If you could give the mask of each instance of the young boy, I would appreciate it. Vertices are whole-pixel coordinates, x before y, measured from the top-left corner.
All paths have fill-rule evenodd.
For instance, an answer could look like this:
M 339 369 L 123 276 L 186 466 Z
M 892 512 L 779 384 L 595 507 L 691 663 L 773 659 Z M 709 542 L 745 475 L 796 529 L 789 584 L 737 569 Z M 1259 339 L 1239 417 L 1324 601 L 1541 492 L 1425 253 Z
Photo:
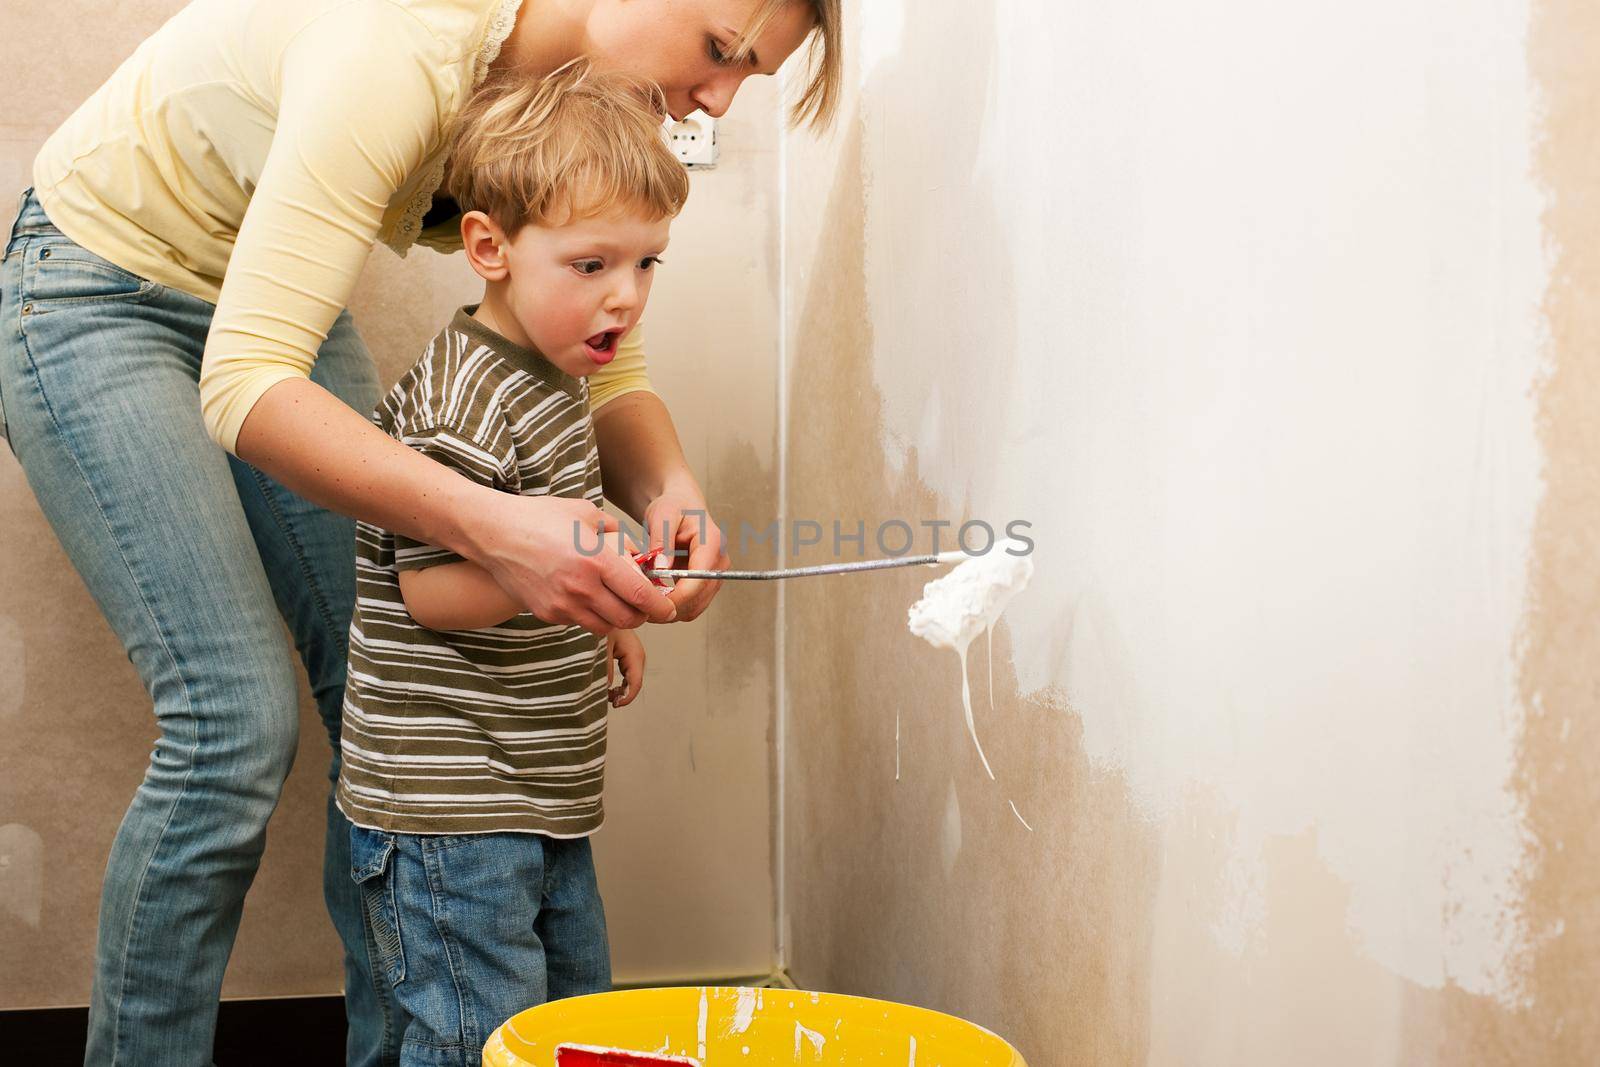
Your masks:
M 640 690 L 645 654 L 636 633 L 622 630 L 608 641 L 576 626 L 550 625 L 524 612 L 481 567 L 443 550 L 361 523 L 358 533 L 358 600 L 352 628 L 337 804 L 352 822 L 352 873 L 364 893 L 367 950 L 390 979 L 402 1064 L 476 1064 L 489 1034 L 511 1014 L 549 999 L 606 990 L 610 981 L 608 942 L 588 839 L 600 826 L 607 705 L 629 704 Z M 664 143 L 660 94 L 633 81 L 574 64 L 541 82 L 490 84 L 473 99 L 452 150 L 448 188 L 464 212 L 461 227 L 467 258 L 487 285 L 482 303 L 461 309 L 374 413 L 385 432 L 474 479 L 509 493 L 601 500 L 601 479 L 584 378 L 609 361 L 641 316 L 670 225 L 689 193 L 686 173 Z M 613 658 L 625 683 L 608 693 Z

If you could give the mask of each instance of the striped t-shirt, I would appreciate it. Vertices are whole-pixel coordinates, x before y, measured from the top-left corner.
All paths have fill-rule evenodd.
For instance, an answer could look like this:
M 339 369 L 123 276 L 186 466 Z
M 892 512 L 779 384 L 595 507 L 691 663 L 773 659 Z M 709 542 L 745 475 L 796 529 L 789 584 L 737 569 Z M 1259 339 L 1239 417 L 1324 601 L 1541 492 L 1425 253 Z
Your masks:
M 361 522 L 357 536 L 357 600 L 351 628 L 337 801 L 348 818 L 366 828 L 405 833 L 537 832 L 562 838 L 589 835 L 600 827 L 608 700 L 605 640 L 575 625 L 549 625 L 527 612 L 496 627 L 465 631 L 430 631 L 407 614 L 397 572 L 457 561 L 454 554 Z M 373 418 L 386 433 L 482 484 L 520 495 L 553 495 L 601 502 L 600 472 L 585 380 L 567 375 L 530 349 L 515 345 L 474 320 L 463 307 L 383 400 Z

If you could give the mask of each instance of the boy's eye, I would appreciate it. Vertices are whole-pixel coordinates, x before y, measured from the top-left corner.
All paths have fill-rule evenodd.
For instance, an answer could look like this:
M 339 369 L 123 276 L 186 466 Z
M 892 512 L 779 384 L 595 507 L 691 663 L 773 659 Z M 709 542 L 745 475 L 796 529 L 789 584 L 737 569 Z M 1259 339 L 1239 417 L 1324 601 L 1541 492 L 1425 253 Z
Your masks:
M 600 272 L 603 268 L 603 262 L 598 259 L 586 259 L 577 261 L 572 264 L 575 270 L 584 275 L 592 275 Z
M 659 256 L 647 256 L 639 262 L 639 269 L 646 271 L 651 270 L 654 266 L 664 262 Z

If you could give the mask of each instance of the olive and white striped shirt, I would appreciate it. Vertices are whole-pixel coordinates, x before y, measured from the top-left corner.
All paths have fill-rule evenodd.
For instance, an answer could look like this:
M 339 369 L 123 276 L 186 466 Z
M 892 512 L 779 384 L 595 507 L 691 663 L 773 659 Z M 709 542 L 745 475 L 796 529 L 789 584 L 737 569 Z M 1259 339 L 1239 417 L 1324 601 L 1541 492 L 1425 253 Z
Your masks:
M 549 625 L 527 612 L 491 629 L 440 632 L 419 625 L 406 610 L 399 588 L 398 572 L 460 560 L 450 552 L 362 523 L 357 532 L 357 600 L 351 629 L 337 802 L 353 823 L 373 829 L 421 834 L 524 831 L 563 837 L 588 836 L 600 827 L 608 707 L 606 641 L 577 626 Z M 464 307 L 385 398 L 373 418 L 386 433 L 482 484 L 520 495 L 552 495 L 601 501 L 600 473 L 585 381 L 565 374 L 536 352 L 513 344 L 474 320 Z

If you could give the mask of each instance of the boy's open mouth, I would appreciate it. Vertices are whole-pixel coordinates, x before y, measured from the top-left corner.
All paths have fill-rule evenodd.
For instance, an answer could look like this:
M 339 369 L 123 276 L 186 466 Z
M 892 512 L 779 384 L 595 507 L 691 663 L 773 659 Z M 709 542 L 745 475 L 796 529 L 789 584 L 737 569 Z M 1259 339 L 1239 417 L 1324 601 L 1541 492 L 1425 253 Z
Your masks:
M 598 364 L 603 365 L 610 362 L 615 357 L 617 345 L 622 335 L 622 330 L 608 330 L 594 335 L 586 340 L 585 345 L 588 356 Z

